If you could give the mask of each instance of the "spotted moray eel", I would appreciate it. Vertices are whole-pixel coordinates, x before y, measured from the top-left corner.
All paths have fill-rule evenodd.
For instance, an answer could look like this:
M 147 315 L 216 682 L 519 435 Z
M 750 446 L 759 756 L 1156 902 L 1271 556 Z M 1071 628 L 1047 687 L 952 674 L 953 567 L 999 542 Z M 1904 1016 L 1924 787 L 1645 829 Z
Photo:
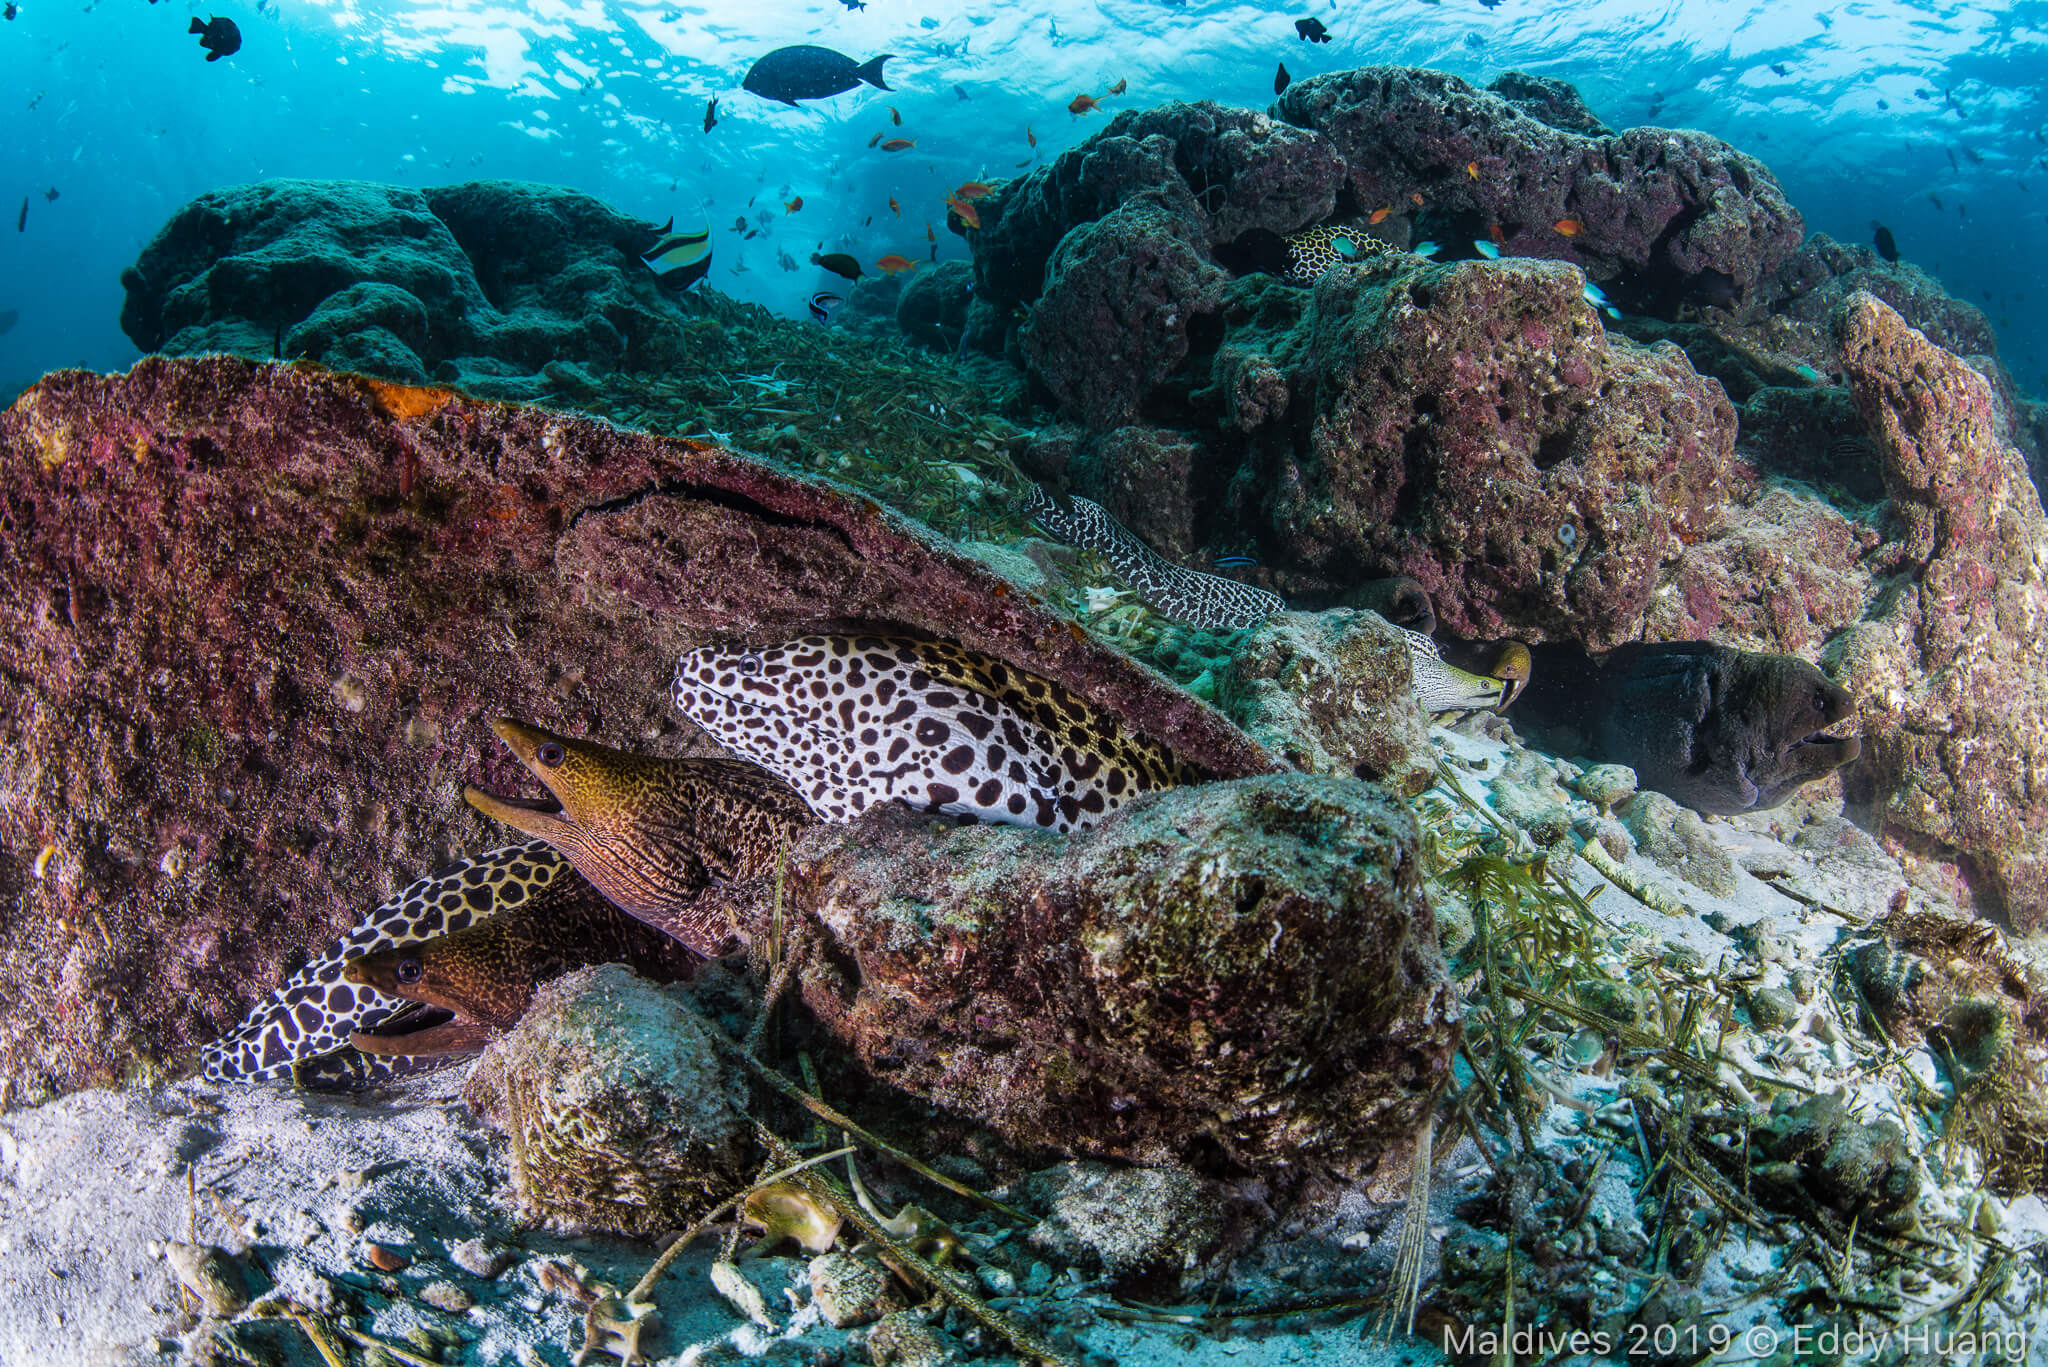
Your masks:
M 1175 565 L 1155 553 L 1093 501 L 1072 495 L 1064 506 L 1033 484 L 1025 496 L 1022 511 L 1063 542 L 1100 553 L 1140 598 L 1164 616 L 1206 630 L 1238 630 L 1254 626 L 1286 607 L 1284 600 L 1274 593 L 1227 578 Z
M 1287 257 L 1283 278 L 1295 284 L 1311 284 L 1327 271 L 1336 266 L 1390 253 L 1394 248 L 1351 227 L 1340 225 L 1323 225 L 1302 230 L 1282 238 Z
M 676 707 L 729 750 L 766 767 L 790 782 L 824 821 L 844 823 L 885 802 L 1062 832 L 1089 828 L 1138 794 L 1198 780 L 1203 776 L 1156 743 L 1128 732 L 1116 720 L 1055 683 L 958 645 L 884 635 L 815 635 L 760 649 L 704 648 L 681 656 L 671 690 Z
M 541 840 L 494 849 L 409 885 L 321 954 L 307 963 L 258 1006 L 232 1031 L 202 1050 L 203 1075 L 214 1082 L 326 1081 L 366 1085 L 389 1072 L 350 1057 L 350 1034 L 374 1029 L 413 1007 L 410 1002 L 343 979 L 343 965 L 349 958 L 441 936 L 549 896 L 570 864 Z M 331 1055 L 310 1077 L 300 1071 L 318 1058 Z

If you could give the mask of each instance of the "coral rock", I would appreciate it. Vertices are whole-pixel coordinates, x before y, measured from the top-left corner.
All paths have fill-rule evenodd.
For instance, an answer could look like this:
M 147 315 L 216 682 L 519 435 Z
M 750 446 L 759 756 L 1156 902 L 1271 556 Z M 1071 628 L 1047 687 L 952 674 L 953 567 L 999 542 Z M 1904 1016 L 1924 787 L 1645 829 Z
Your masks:
M 871 1076 L 976 1121 L 1033 1150 L 1234 1170 L 1358 1170 L 1410 1133 L 1448 1065 L 1456 1013 L 1421 886 L 1415 822 L 1400 801 L 1353 780 L 1287 775 L 1174 789 L 1140 799 L 1094 830 L 1062 841 L 1006 827 L 939 829 L 907 819 L 812 831 L 791 849 L 787 899 L 821 940 L 801 975 L 803 1001 Z M 766 923 L 774 896 L 756 885 L 741 920 Z
M 2002 422 L 1991 387 L 1980 374 L 1906 325 L 1897 312 L 1867 293 L 1846 301 L 1834 319 L 1851 391 L 1882 457 L 1884 481 L 1901 537 L 1906 574 L 1839 646 L 1843 680 L 1860 699 L 1867 757 L 1852 774 L 1852 793 L 1870 798 L 1886 828 L 1946 847 L 1973 872 L 1974 891 L 2022 925 L 2048 925 L 2048 650 L 2038 626 L 2048 618 L 2048 522 L 2020 451 L 2001 439 Z
M 893 624 L 949 638 L 1054 680 L 1219 776 L 1264 772 L 1273 761 L 1217 713 L 1088 636 L 1025 591 L 874 501 L 720 449 L 565 416 L 294 367 L 209 358 L 144 361 L 126 376 L 50 375 L 0 416 L 0 789 L 0 896 L 17 904 L 0 935 L 0 1072 L 20 1096 L 107 1079 L 146 1060 L 168 1064 L 234 1022 L 303 956 L 450 853 L 503 843 L 503 832 L 459 803 L 462 784 L 516 793 L 529 781 L 484 725 L 497 713 L 658 753 L 705 752 L 669 709 L 665 686 L 677 654 L 715 638 L 771 641 L 848 620 Z
M 1188 241 L 1212 249 L 1257 228 L 1281 235 L 1329 216 L 1345 171 L 1327 140 L 1254 111 L 1201 101 L 1119 113 L 1103 131 L 1033 172 L 1010 182 L 979 206 L 985 229 L 972 240 L 979 282 L 990 297 L 1010 304 L 1035 299 L 1045 285 L 1054 250 L 1074 228 L 1098 220 L 1134 197 L 1152 195 L 1188 226 Z
M 1427 725 L 1412 688 L 1412 651 L 1404 636 L 1376 613 L 1341 608 L 1320 614 L 1281 613 L 1252 632 L 1237 646 L 1221 678 L 1220 700 L 1226 711 L 1266 747 L 1308 772 L 1371 778 L 1406 796 L 1414 796 L 1434 781 L 1436 760 Z
M 1225 275 L 1192 244 L 1198 230 L 1155 199 L 1136 199 L 1063 237 L 1048 268 L 1048 282 L 1034 305 L 1024 350 L 1031 368 L 1064 407 L 1093 428 L 1109 428 L 1132 421 L 1152 391 L 1182 366 L 1190 351 L 1190 333 L 1200 316 L 1215 313 L 1220 306 Z
M 220 351 L 308 358 L 406 383 L 458 383 L 468 392 L 506 398 L 539 397 L 560 386 L 546 366 L 565 361 L 587 371 L 660 370 L 682 345 L 683 314 L 638 254 L 654 243 L 653 228 L 577 191 L 520 182 L 470 182 L 421 191 L 365 182 L 273 180 L 209 191 L 177 211 L 124 274 L 123 328 L 140 349 L 176 355 Z
M 1745 290 L 1777 267 L 1801 242 L 1804 224 L 1764 165 L 1704 132 L 1646 127 L 1602 137 L 1556 127 L 1524 111 L 1521 85 L 1514 98 L 1476 89 L 1455 75 L 1418 68 L 1369 67 L 1298 80 L 1274 102 L 1279 119 L 1324 134 L 1348 169 L 1348 189 L 1360 206 L 1405 205 L 1411 192 L 1424 191 L 1438 214 L 1464 212 L 1507 229 L 1505 252 L 1557 258 L 1585 265 L 1603 280 L 1621 270 L 1677 283 L 1715 270 Z M 1564 237 L 1549 225 L 1570 217 L 1585 224 L 1578 236 Z M 1564 107 L 1552 91 L 1545 116 L 1558 118 Z
M 968 310 L 973 297 L 973 270 L 966 262 L 949 261 L 915 273 L 903 287 L 896 304 L 896 325 L 907 335 L 924 346 L 949 353 L 957 351 L 968 326 Z
M 1219 1241 L 1225 1227 L 1218 1188 L 1181 1168 L 1125 1168 L 1087 1161 L 1066 1163 L 1035 1174 L 1024 1184 L 1025 1198 L 1034 1206 L 1049 1209 L 1048 1217 L 1030 1232 L 1030 1243 L 1063 1261 L 1088 1263 L 1119 1279 L 1162 1276 L 1177 1295 L 1181 1276 L 1194 1270 Z
M 491 1044 L 464 1085 L 464 1100 L 510 1137 L 514 1181 L 523 1207 L 559 1228 L 645 1235 L 686 1224 L 743 1185 L 747 1147 L 743 1089 L 718 1055 L 709 1027 L 685 1004 L 615 964 L 578 970 L 541 989 L 519 1027 Z
M 866 1324 L 904 1308 L 905 1303 L 887 1269 L 876 1259 L 864 1254 L 841 1252 L 822 1255 L 813 1259 L 807 1267 L 813 1300 L 826 1319 L 834 1328 L 844 1329 Z
M 1698 375 L 1675 345 L 1645 349 L 1604 333 L 1572 269 L 1534 262 L 1427 265 L 1411 262 L 1330 272 L 1320 282 L 1292 347 L 1307 355 L 1320 401 L 1307 447 L 1282 453 L 1269 477 L 1271 530 L 1295 562 L 1334 578 L 1366 566 L 1420 580 L 1448 629 L 1468 638 L 1570 638 L 1600 650 L 1640 635 L 1662 567 L 1717 524 L 1731 471 L 1736 416 L 1719 385 Z

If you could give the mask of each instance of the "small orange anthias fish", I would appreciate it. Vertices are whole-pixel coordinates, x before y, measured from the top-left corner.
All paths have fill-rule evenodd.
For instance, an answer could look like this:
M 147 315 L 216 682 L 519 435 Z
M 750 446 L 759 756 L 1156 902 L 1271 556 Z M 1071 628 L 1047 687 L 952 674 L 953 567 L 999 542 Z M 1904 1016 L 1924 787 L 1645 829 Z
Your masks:
M 894 215 L 900 218 L 901 211 L 898 201 L 893 197 L 889 197 L 887 200 L 888 205 Z
M 893 274 L 916 268 L 918 263 L 900 255 L 892 253 L 881 258 L 875 263 L 884 274 Z
M 890 114 L 893 125 L 900 126 L 903 121 L 900 114 L 894 106 L 887 107 Z
M 915 140 L 898 138 L 893 138 L 880 144 L 881 150 L 888 152 L 898 152 L 916 147 Z
M 979 214 L 973 205 L 953 195 L 948 195 L 944 201 L 952 212 L 959 217 L 968 228 L 978 230 L 981 226 Z
M 977 181 L 965 182 L 953 192 L 960 199 L 971 201 L 981 198 L 993 193 L 992 187 Z
M 1498 245 L 1504 245 L 1505 241 L 1504 233 L 1499 223 L 1488 223 L 1488 235 L 1493 242 Z
M 1369 225 L 1376 225 L 1382 222 L 1391 215 L 1392 211 L 1391 207 L 1383 207 L 1373 211 L 1368 220 Z
M 927 220 L 926 229 L 926 237 L 928 242 L 936 243 L 936 235 L 932 225 Z
M 1034 149 L 1037 144 L 1037 140 L 1031 128 L 1027 126 L 1026 134 L 1028 145 Z
M 1114 96 L 1122 95 L 1127 90 L 1127 80 L 1121 78 L 1107 91 L 1107 95 Z
M 786 214 L 792 214 L 800 210 L 803 206 L 803 200 L 800 194 L 791 200 L 785 203 L 785 208 Z
M 1583 224 L 1577 219 L 1565 218 L 1557 221 L 1553 226 L 1556 231 L 1568 237 L 1575 236 L 1582 230 Z
M 1467 163 L 1465 169 L 1469 179 L 1478 180 L 1479 170 L 1476 160 Z
M 867 146 L 872 149 L 878 144 L 884 135 L 884 132 L 878 132 L 872 136 Z
M 1096 97 L 1086 94 L 1078 94 L 1068 106 L 1070 114 L 1081 115 L 1096 110 L 1099 103 Z
M 1410 198 L 1412 202 L 1416 207 L 1420 207 L 1424 206 L 1425 202 L 1424 196 L 1419 192 L 1411 192 Z

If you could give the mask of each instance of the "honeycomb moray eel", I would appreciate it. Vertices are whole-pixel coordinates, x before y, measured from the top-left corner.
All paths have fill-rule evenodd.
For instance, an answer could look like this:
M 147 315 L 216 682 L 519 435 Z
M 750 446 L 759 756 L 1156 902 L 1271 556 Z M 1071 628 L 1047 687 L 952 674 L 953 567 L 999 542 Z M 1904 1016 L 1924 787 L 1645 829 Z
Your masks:
M 721 916 L 693 915 L 693 899 L 712 882 L 738 881 L 772 868 L 779 852 L 799 829 L 816 822 L 805 802 L 771 771 L 734 760 L 640 756 L 500 718 L 492 729 L 548 790 L 547 799 L 507 799 L 468 786 L 463 797 L 480 811 L 552 846 L 613 904 L 708 956 L 719 952 L 731 935 Z
M 443 1057 L 478 1050 L 496 1033 L 517 1024 L 539 986 L 573 969 L 597 963 L 621 963 L 658 982 L 687 976 L 695 956 L 671 937 L 593 898 L 558 908 L 523 908 L 429 941 L 383 949 L 345 961 L 341 977 L 352 984 L 452 1014 L 452 1019 L 403 1032 L 353 1033 L 350 1043 L 362 1054 L 379 1058 Z
M 1065 543 L 1100 553 L 1142 600 L 1166 617 L 1206 630 L 1238 630 L 1255 626 L 1286 607 L 1278 594 L 1227 578 L 1178 566 L 1160 557 L 1094 501 L 1072 495 L 1064 505 L 1033 484 L 1027 492 L 1021 511 Z
M 537 839 L 476 856 L 406 888 L 290 979 L 235 1029 L 202 1052 L 205 1077 L 215 1081 L 284 1081 L 318 1089 L 365 1087 L 414 1069 L 405 1055 L 368 1041 L 416 1010 L 414 1003 L 344 974 L 346 962 L 449 935 L 527 907 L 532 925 L 545 925 L 577 889 L 572 868 L 620 909 L 703 956 L 719 952 L 731 936 L 723 915 L 697 907 L 695 897 L 715 880 L 740 880 L 770 867 L 789 835 L 814 821 L 803 801 L 784 784 L 756 766 L 720 759 L 668 759 L 639 756 L 500 719 L 493 729 L 550 790 L 547 800 L 518 800 L 466 789 L 471 804 Z
M 1284 600 L 1271 592 L 1222 577 L 1175 566 L 1153 552 L 1096 503 L 1075 495 L 1064 506 L 1033 484 L 1025 497 L 1022 511 L 1064 542 L 1102 554 L 1142 600 L 1167 617 L 1210 631 L 1252 628 L 1286 607 Z M 1492 677 L 1475 675 L 1445 662 L 1428 635 L 1401 627 L 1409 645 L 1418 700 L 1430 714 L 1503 708 L 1530 677 L 1527 648 L 1504 649 Z M 1433 622 L 1425 596 L 1421 608 Z
M 370 1031 L 414 1007 L 407 1001 L 343 979 L 347 959 L 460 931 L 479 920 L 559 897 L 558 882 L 572 866 L 541 840 L 493 849 L 414 883 L 375 909 L 365 921 L 292 975 L 232 1031 L 202 1050 L 203 1075 L 214 1082 L 330 1081 L 343 1085 L 365 1085 L 389 1075 L 389 1069 L 367 1066 L 348 1052 L 352 1033 Z M 313 1077 L 294 1075 L 309 1060 L 332 1055 Z
M 762 649 L 702 648 L 680 657 L 671 692 L 677 709 L 732 751 L 765 766 L 794 785 L 821 819 L 849 823 L 874 806 L 894 800 L 921 809 L 1066 832 L 1091 827 L 1136 795 L 1206 778 L 1157 743 L 1128 732 L 1112 717 L 1057 684 L 955 644 L 885 635 L 814 635 Z
M 1282 277 L 1295 284 L 1312 284 L 1324 273 L 1336 266 L 1390 253 L 1395 249 L 1355 228 L 1343 225 L 1323 225 L 1302 230 L 1281 238 L 1287 258 Z

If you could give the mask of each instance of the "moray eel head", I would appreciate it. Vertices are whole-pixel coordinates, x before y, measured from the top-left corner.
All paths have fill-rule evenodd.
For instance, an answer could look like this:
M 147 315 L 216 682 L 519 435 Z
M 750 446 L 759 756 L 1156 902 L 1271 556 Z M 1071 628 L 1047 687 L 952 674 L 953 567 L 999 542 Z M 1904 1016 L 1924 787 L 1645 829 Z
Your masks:
M 726 879 L 757 864 L 764 849 L 770 852 L 809 816 L 793 792 L 758 767 L 727 760 L 673 759 L 628 754 L 591 741 L 563 736 L 507 719 L 493 721 L 493 730 L 549 791 L 543 799 L 506 798 L 468 786 L 463 797 L 478 810 L 552 845 L 593 885 L 621 910 L 658 925 L 714 879 Z
M 1504 710 L 1528 686 L 1533 674 L 1533 657 L 1528 646 L 1518 641 L 1509 641 L 1500 649 L 1488 671 L 1489 676 L 1502 681 L 1505 686 L 1503 694 L 1496 710 Z
M 1643 783 L 1704 814 L 1730 814 L 1779 806 L 1805 785 L 1856 759 L 1861 740 L 1828 734 L 1854 711 L 1851 696 L 1813 665 L 1793 656 L 1745 652 L 1707 642 L 1629 644 L 1612 652 L 1600 670 L 1595 712 L 1601 758 L 1635 767 Z
M 1756 795 L 1752 808 L 1763 809 L 1783 804 L 1804 784 L 1823 777 L 1860 756 L 1861 739 L 1827 734 L 1855 711 L 1852 696 L 1814 666 L 1793 656 L 1743 653 L 1729 662 L 1720 708 L 1702 731 L 1722 731 L 1713 740 L 1727 751 L 1743 756 L 1740 767 Z
M 527 942 L 520 936 L 509 947 L 489 923 L 426 942 L 389 948 L 347 960 L 342 969 L 343 980 L 396 997 L 426 1004 L 453 1014 L 453 1019 L 404 1034 L 388 1035 L 353 1034 L 350 1042 L 365 1053 L 423 1055 L 456 1052 L 482 1047 L 492 1026 L 502 1027 L 515 1022 L 529 999 L 534 975 L 523 964 L 507 961 Z

